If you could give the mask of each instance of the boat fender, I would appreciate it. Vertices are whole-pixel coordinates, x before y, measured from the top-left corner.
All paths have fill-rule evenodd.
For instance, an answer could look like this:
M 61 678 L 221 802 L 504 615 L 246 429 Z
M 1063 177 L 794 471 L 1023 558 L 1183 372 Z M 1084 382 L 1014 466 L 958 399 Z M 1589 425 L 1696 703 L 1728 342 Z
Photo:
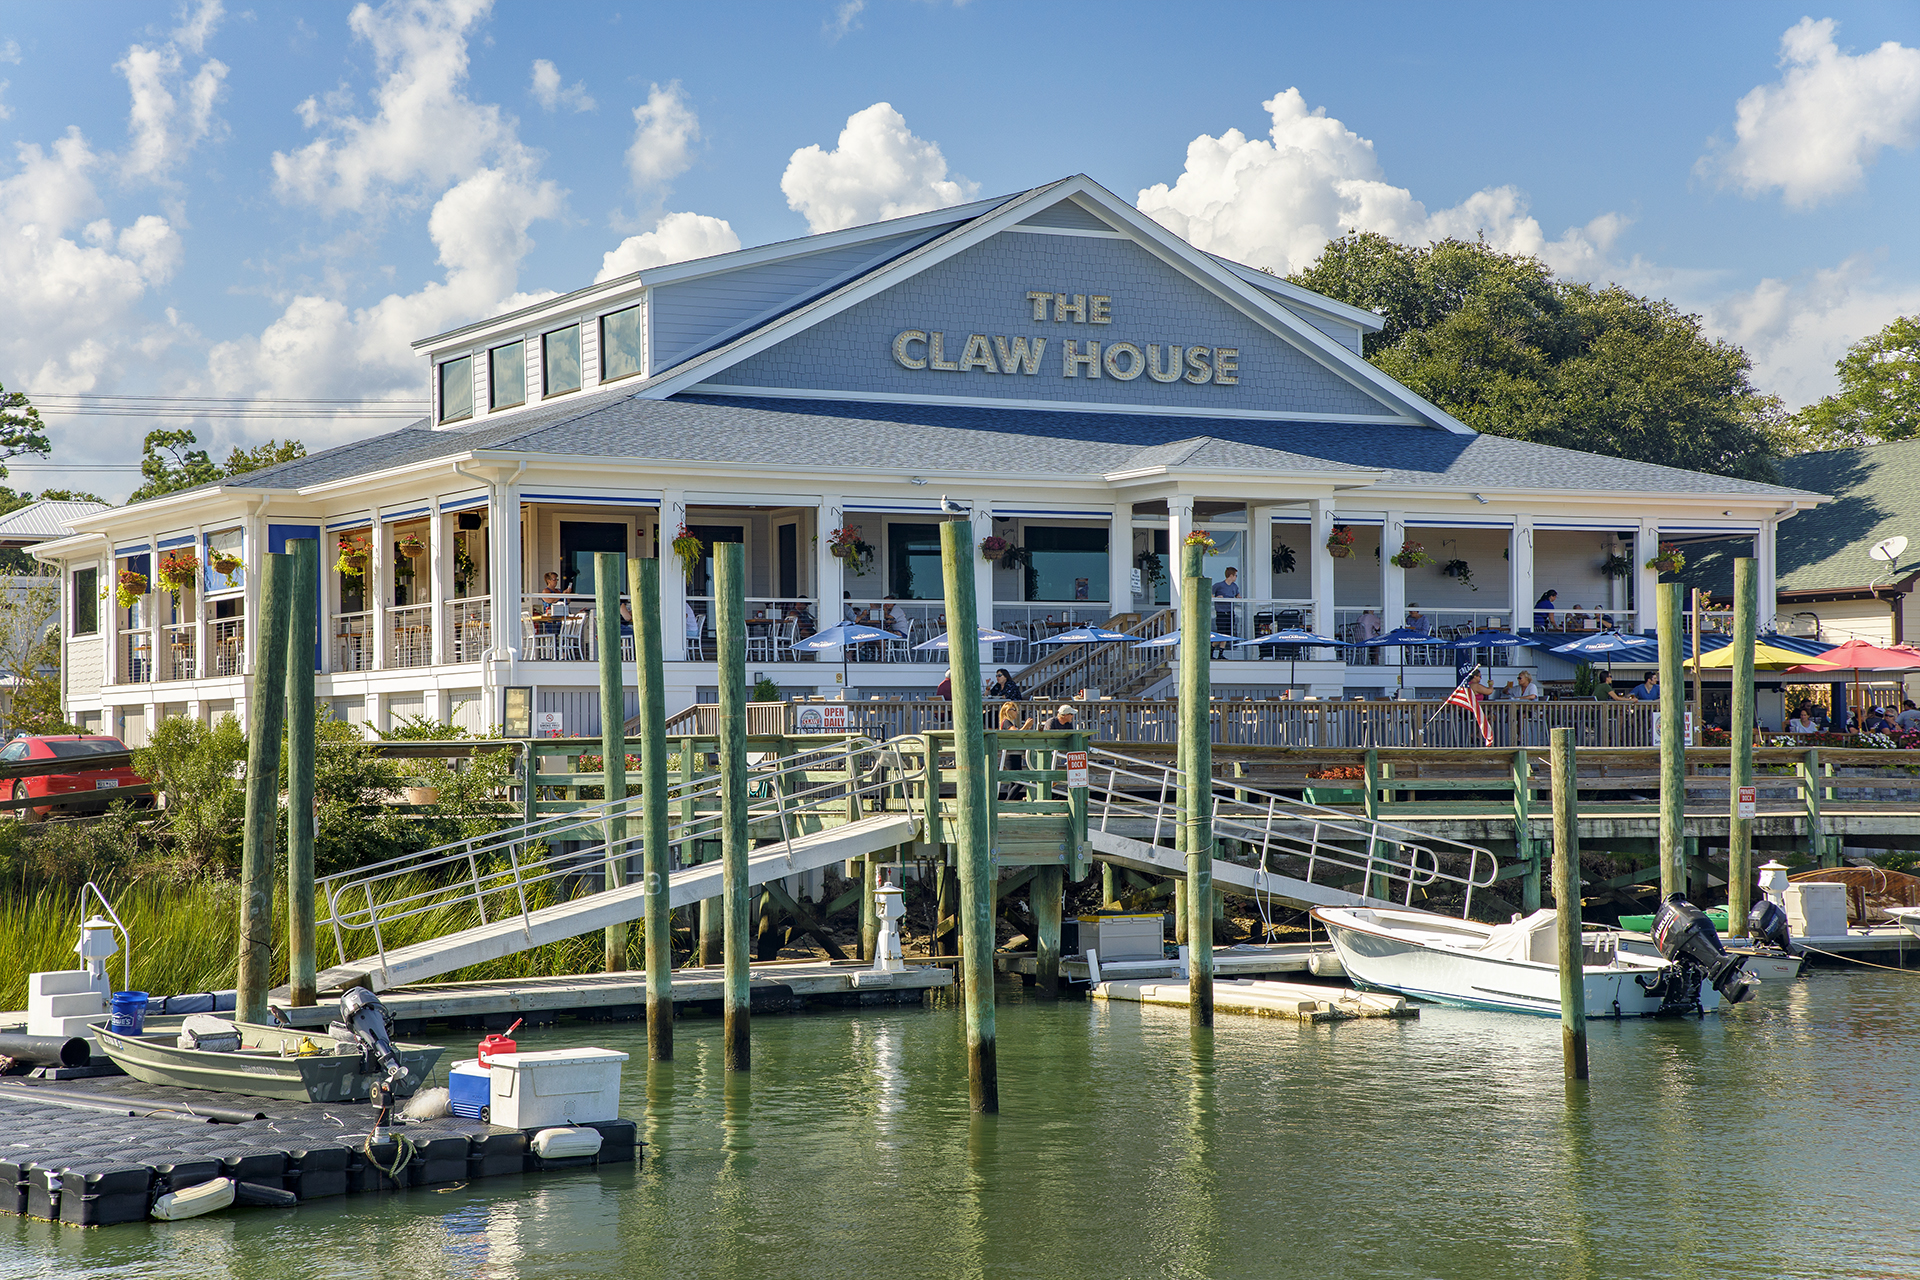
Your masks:
M 536 1133 L 530 1144 L 533 1153 L 543 1159 L 561 1159 L 593 1156 L 598 1154 L 602 1145 L 602 1136 L 598 1130 L 585 1127 L 568 1126 L 543 1129 Z
M 150 1213 L 155 1220 L 176 1221 L 195 1217 L 229 1207 L 234 1203 L 236 1193 L 234 1181 L 223 1177 L 180 1190 L 168 1192 L 157 1198 Z
M 297 1204 L 298 1198 L 294 1192 L 256 1182 L 240 1181 L 235 1184 L 234 1202 L 243 1205 L 282 1207 L 291 1207 Z

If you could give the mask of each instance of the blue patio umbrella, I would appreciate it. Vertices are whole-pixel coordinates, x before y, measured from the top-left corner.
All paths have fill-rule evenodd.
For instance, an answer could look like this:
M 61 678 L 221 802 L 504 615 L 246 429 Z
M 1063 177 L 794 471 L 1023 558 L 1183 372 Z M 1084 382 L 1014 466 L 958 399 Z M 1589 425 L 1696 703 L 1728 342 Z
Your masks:
M 984 627 L 976 626 L 977 643 L 1004 643 L 1021 641 L 1023 637 Z M 921 644 L 914 646 L 915 651 L 920 651 L 949 648 L 948 633 L 944 632 Z
M 1041 644 L 1055 644 L 1115 642 L 1131 640 L 1132 636 L 1093 625 L 1088 625 L 1075 628 L 1036 640 L 1032 643 Z
M 894 633 L 858 623 L 843 622 L 819 631 L 806 639 L 793 641 L 792 650 L 807 652 L 822 652 L 838 647 L 843 653 L 842 688 L 847 685 L 847 651 L 854 646 L 900 639 Z
M 1175 646 L 1181 642 L 1181 633 L 1177 630 L 1132 646 L 1137 649 L 1162 648 Z M 1209 644 L 1214 645 L 1227 645 L 1237 642 L 1237 637 L 1215 631 L 1209 633 Z
M 1410 645 L 1433 646 L 1439 643 L 1432 635 L 1425 631 L 1402 627 L 1369 639 L 1353 643 L 1348 647 L 1360 647 L 1379 648 L 1394 646 L 1400 647 L 1400 660 L 1398 666 L 1398 682 L 1400 687 L 1404 687 L 1405 647 Z
M 1343 642 L 1297 628 L 1285 628 L 1264 635 L 1236 641 L 1233 647 L 1263 647 L 1273 645 L 1286 645 L 1292 648 L 1289 657 L 1290 666 L 1289 685 L 1294 683 L 1299 647 L 1343 647 Z
M 1551 653 L 1582 656 L 1596 654 L 1606 654 L 1609 682 L 1612 675 L 1612 656 L 1615 652 L 1645 645 L 1648 639 L 1643 636 L 1629 636 L 1612 629 L 1579 638 L 1571 642 L 1550 648 Z
M 1483 648 L 1506 647 L 1544 647 L 1545 642 L 1516 633 L 1507 631 L 1484 629 L 1448 642 L 1443 646 L 1457 652 L 1469 652 Z M 1461 662 L 1456 660 L 1456 676 L 1463 670 Z

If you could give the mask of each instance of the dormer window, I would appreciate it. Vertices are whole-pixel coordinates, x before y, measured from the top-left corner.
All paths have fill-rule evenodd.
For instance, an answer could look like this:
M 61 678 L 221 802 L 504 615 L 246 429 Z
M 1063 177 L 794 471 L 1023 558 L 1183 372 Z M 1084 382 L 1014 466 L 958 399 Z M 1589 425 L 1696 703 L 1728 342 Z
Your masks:
M 495 348 L 490 352 L 491 374 L 490 409 L 500 409 L 521 405 L 525 402 L 526 362 L 524 341 Z
M 440 407 L 439 422 L 448 423 L 471 418 L 474 409 L 472 366 L 471 356 L 443 362 L 439 367 L 439 395 Z
M 641 307 L 635 306 L 603 316 L 601 322 L 602 365 L 602 381 L 608 381 L 640 373 L 642 366 Z
M 545 334 L 543 338 L 544 395 L 551 396 L 579 390 L 581 385 L 580 325 L 575 325 Z

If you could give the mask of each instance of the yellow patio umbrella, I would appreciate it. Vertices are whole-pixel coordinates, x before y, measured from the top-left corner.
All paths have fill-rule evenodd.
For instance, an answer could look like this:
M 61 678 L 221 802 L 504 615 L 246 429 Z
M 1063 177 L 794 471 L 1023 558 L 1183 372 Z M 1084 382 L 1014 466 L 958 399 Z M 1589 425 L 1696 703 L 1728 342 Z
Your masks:
M 1754 647 L 1754 670 L 1759 671 L 1779 672 L 1808 662 L 1808 655 L 1781 648 L 1757 641 Z M 1688 659 L 1684 665 L 1689 669 L 1730 669 L 1734 666 L 1735 645 L 1729 644 L 1707 652 L 1697 659 Z

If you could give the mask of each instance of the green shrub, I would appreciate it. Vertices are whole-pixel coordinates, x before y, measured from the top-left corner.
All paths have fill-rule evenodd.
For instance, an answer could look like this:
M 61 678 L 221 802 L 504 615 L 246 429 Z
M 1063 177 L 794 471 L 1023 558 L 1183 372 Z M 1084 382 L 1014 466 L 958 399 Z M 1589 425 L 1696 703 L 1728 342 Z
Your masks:
M 210 726 L 186 717 L 166 717 L 155 728 L 148 746 L 133 752 L 133 769 L 151 782 L 163 805 L 159 825 L 171 842 L 179 869 L 191 873 L 223 872 L 237 865 L 244 811 L 244 796 L 240 783 L 247 755 L 247 739 L 235 717 L 228 713 Z

